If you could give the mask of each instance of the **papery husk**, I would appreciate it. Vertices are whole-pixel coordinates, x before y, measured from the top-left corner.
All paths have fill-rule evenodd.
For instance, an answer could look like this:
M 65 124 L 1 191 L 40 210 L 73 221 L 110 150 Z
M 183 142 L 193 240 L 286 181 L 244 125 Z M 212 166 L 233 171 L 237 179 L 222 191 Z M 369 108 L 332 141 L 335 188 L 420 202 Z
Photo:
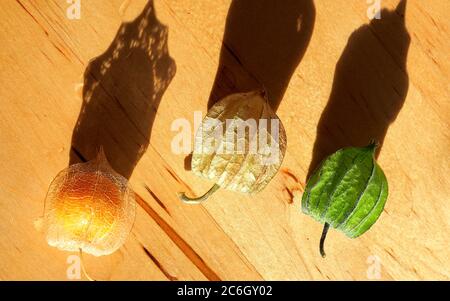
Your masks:
M 61 250 L 68 251 L 81 251 L 97 256 L 108 255 L 117 250 L 125 241 L 130 232 L 135 219 L 136 209 L 135 196 L 126 179 L 111 168 L 102 150 L 95 159 L 86 163 L 72 165 L 60 172 L 51 183 L 45 202 L 43 226 L 48 244 Z
M 302 211 L 324 225 L 319 247 L 321 255 L 325 258 L 324 244 L 328 229 L 333 228 L 343 232 L 347 236 L 351 238 L 359 237 L 371 228 L 376 222 L 383 211 L 388 195 L 388 184 L 385 174 L 376 161 L 374 156 L 377 144 L 372 143 L 366 147 L 350 147 L 339 150 L 326 158 L 308 180 L 302 199 Z
M 270 182 L 281 166 L 286 151 L 286 134 L 282 123 L 270 107 L 263 91 L 253 91 L 255 92 L 233 94 L 217 102 L 208 112 L 196 134 L 191 166 L 194 173 L 212 181 L 222 188 L 243 193 L 255 193 L 261 191 Z M 247 130 L 239 141 L 235 130 L 230 127 L 226 128 L 226 119 L 231 120 L 233 125 L 242 124 L 249 120 L 254 120 L 257 127 L 256 131 Z M 267 123 L 267 128 L 259 128 L 264 119 Z M 272 127 L 272 122 L 278 122 L 278 129 Z M 237 148 L 238 142 L 246 147 L 239 149 Z M 235 150 L 230 153 L 223 151 L 227 148 Z M 265 147 L 261 147 L 260 140 L 265 141 Z M 251 150 L 254 145 L 258 146 L 256 152 Z M 215 140 L 216 136 L 222 138 Z M 222 127 L 223 131 L 218 130 Z

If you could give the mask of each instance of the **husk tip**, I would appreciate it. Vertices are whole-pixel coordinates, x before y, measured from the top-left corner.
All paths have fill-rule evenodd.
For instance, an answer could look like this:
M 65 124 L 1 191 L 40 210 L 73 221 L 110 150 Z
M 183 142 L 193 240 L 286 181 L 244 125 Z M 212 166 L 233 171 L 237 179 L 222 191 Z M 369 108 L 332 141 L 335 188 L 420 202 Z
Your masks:
M 372 150 L 373 151 L 375 151 L 379 146 L 378 140 L 377 142 L 375 139 L 372 139 L 370 143 L 367 147 L 368 148 Z

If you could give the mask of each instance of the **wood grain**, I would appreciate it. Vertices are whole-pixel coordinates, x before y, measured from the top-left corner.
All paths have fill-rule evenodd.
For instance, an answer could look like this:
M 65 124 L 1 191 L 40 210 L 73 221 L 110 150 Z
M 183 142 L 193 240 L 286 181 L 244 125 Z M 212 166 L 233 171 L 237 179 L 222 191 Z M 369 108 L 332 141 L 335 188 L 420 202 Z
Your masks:
M 295 7 L 296 1 L 239 1 L 176 0 L 134 1 L 113 0 L 81 1 L 81 20 L 69 20 L 66 15 L 66 0 L 6 0 L 2 3 L 0 34 L 0 99 L 2 106 L 0 113 L 0 232 L 0 279 L 67 279 L 69 253 L 50 248 L 32 223 L 42 214 L 46 191 L 53 177 L 70 163 L 91 159 L 100 144 L 105 146 L 108 158 L 116 169 L 129 178 L 138 196 L 138 214 L 133 230 L 124 246 L 111 256 L 97 258 L 86 256 L 86 265 L 93 277 L 99 279 L 194 280 L 230 280 L 367 279 L 371 256 L 378 256 L 381 264 L 381 279 L 450 279 L 449 223 L 450 217 L 450 122 L 450 62 L 448 54 L 450 43 L 449 2 L 445 0 L 424 1 L 416 0 L 403 1 L 407 9 L 403 12 L 397 0 L 382 0 L 381 20 L 369 21 L 366 1 L 305 1 Z M 229 93 L 261 87 L 265 87 L 287 131 L 288 149 L 281 171 L 263 192 L 251 197 L 221 190 L 203 205 L 191 206 L 179 202 L 176 193 L 183 190 L 197 196 L 213 184 L 194 176 L 185 166 L 185 154 L 175 154 L 171 148 L 171 124 L 175 119 L 185 118 L 193 123 L 193 111 L 205 111 L 212 102 Z M 390 193 L 385 210 L 376 225 L 362 237 L 352 240 L 333 230 L 328 234 L 326 259 L 319 257 L 318 244 L 322 226 L 301 213 L 299 200 L 309 171 L 327 154 L 343 146 L 365 144 L 371 137 L 382 141 L 378 159 L 389 181 Z

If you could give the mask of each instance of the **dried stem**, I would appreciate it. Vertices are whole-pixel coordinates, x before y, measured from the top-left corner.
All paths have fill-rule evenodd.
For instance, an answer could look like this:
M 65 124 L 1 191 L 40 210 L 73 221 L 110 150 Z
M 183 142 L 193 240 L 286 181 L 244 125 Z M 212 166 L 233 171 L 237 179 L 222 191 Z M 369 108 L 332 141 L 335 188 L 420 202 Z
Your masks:
M 185 193 L 179 193 L 179 197 L 183 202 L 191 204 L 198 204 L 206 200 L 216 191 L 220 188 L 220 186 L 216 184 L 214 186 L 203 195 L 199 197 L 195 198 L 193 198 L 187 197 Z

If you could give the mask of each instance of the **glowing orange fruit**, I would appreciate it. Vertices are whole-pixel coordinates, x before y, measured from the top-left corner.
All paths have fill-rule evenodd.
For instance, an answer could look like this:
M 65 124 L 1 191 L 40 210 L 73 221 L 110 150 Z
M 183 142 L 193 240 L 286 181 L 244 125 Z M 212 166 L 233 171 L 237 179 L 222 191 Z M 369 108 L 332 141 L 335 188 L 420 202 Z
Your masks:
M 70 166 L 59 173 L 51 184 L 45 201 L 44 227 L 48 244 L 62 250 L 71 251 L 82 251 L 96 256 L 107 255 L 117 250 L 125 241 L 127 236 L 131 230 L 134 221 L 136 208 L 134 193 L 129 187 L 126 179 L 114 171 L 109 165 L 103 152 L 101 150 L 96 160 Z

